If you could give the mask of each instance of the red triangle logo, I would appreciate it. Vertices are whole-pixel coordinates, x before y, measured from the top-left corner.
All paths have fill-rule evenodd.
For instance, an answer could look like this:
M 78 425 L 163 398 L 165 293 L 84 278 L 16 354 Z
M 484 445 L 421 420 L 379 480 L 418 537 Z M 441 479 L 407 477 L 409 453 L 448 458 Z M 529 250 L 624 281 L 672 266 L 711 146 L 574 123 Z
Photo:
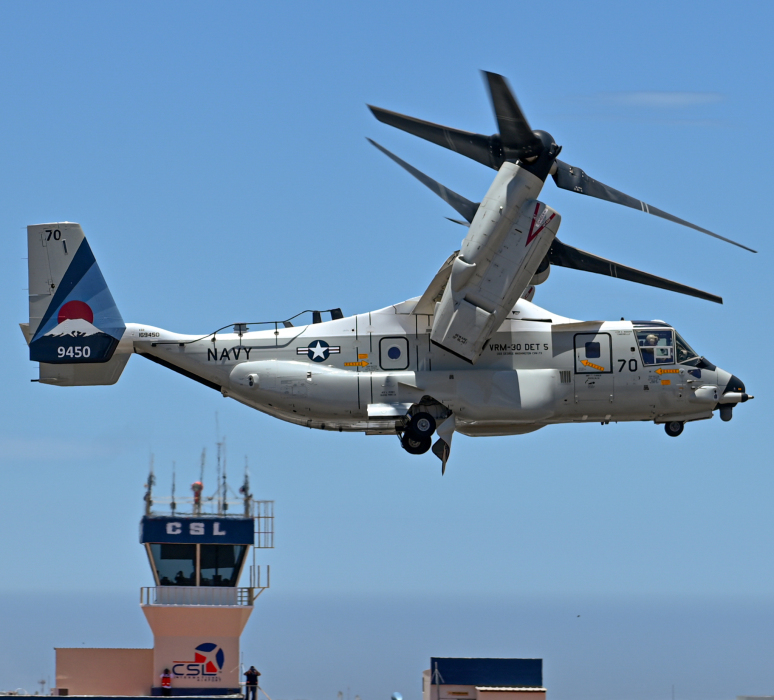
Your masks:
M 536 229 L 535 226 L 540 208 L 540 203 L 537 203 L 528 235 L 525 247 L 529 245 L 542 231 L 545 227 L 547 225 L 551 222 L 555 215 L 553 214 Z
M 203 663 L 207 660 L 206 656 L 201 654 L 197 652 L 195 652 L 195 657 L 194 662 L 197 663 Z
M 206 664 L 206 665 L 205 669 L 207 673 L 216 673 L 219 671 L 218 670 L 215 665 L 211 661 Z

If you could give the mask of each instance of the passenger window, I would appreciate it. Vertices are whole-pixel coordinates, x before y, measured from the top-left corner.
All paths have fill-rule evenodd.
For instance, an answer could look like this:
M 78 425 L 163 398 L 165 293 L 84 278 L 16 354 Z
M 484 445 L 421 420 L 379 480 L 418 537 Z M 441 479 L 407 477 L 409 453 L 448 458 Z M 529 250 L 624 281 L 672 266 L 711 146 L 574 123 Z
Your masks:
M 644 365 L 667 364 L 674 364 L 673 339 L 673 334 L 672 330 L 667 330 L 657 329 L 655 330 L 643 330 L 637 331 L 637 337 Z
M 601 357 L 600 342 L 585 342 L 585 354 L 587 359 L 593 359 Z

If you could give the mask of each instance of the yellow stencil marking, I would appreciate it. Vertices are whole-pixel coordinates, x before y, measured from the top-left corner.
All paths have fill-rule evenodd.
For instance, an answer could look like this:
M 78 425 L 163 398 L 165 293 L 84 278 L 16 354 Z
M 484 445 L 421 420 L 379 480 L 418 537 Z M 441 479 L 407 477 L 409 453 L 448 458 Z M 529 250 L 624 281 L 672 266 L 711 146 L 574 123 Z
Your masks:
M 366 359 L 370 356 L 367 353 L 365 354 L 358 354 L 358 359 Z
M 594 364 L 589 361 L 584 359 L 585 360 L 581 360 L 581 364 L 595 369 L 599 371 L 604 371 L 604 367 Z
M 368 366 L 368 362 L 361 361 L 359 362 L 345 362 L 344 365 L 346 367 L 364 367 Z
M 666 369 L 660 368 L 655 371 L 658 375 L 665 374 L 675 374 L 679 373 L 680 369 Z
M 661 379 L 661 385 L 670 385 L 671 383 L 671 381 L 667 379 L 663 379 L 662 381 Z

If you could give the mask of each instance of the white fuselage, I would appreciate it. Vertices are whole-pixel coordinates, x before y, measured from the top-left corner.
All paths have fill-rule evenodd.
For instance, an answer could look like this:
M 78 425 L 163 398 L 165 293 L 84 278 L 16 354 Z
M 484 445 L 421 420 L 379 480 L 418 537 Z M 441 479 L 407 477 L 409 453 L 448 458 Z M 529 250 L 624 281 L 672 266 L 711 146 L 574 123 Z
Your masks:
M 554 423 L 629 421 L 681 422 L 710 418 L 731 375 L 720 368 L 697 369 L 689 364 L 679 364 L 672 350 L 655 364 L 646 364 L 651 356 L 638 339 L 638 328 L 631 321 L 579 322 L 552 314 L 522 298 L 487 343 L 474 365 L 430 342 L 433 314 L 413 314 L 417 298 L 381 310 L 311 325 L 237 334 L 183 335 L 148 326 L 129 324 L 117 352 L 135 352 L 197 380 L 250 407 L 286 421 L 317 429 L 392 434 L 413 405 L 432 400 L 454 414 L 456 432 L 478 436 L 526 433 Z

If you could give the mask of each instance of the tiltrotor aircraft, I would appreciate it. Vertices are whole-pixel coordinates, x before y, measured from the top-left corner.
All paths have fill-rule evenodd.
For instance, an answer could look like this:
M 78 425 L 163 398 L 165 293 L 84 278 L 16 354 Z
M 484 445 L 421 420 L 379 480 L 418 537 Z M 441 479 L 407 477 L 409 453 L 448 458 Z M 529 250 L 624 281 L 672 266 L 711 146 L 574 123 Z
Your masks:
M 636 200 L 589 177 L 584 171 L 557 159 L 561 149 L 545 131 L 533 131 L 502 75 L 484 73 L 500 131 L 493 136 L 468 133 L 371 107 L 376 119 L 461 153 L 498 171 L 482 202 L 474 203 L 439 184 L 378 145 L 374 144 L 451 205 L 469 227 L 460 249 L 447 259 L 422 295 L 379 310 L 346 317 L 336 308 L 325 322 L 315 310 L 312 325 L 272 322 L 267 330 L 250 329 L 257 324 L 238 323 L 204 335 L 179 334 L 145 324 L 125 324 L 78 223 L 54 223 L 28 226 L 30 322 L 22 325 L 32 361 L 39 362 L 39 382 L 59 386 L 115 384 L 132 353 L 151 360 L 264 413 L 308 428 L 398 436 L 407 453 L 422 454 L 432 448 L 445 470 L 454 432 L 472 436 L 521 435 L 552 424 L 573 422 L 648 421 L 664 425 L 668 436 L 680 435 L 685 423 L 712 418 L 714 410 L 727 422 L 736 404 L 749 400 L 743 382 L 695 352 L 673 327 L 661 321 L 576 321 L 547 311 L 531 303 L 536 286 L 547 280 L 551 264 L 593 272 L 723 303 L 719 297 L 589 254 L 558 241 L 559 214 L 537 199 L 549 175 L 562 188 L 632 207 L 752 250 Z

